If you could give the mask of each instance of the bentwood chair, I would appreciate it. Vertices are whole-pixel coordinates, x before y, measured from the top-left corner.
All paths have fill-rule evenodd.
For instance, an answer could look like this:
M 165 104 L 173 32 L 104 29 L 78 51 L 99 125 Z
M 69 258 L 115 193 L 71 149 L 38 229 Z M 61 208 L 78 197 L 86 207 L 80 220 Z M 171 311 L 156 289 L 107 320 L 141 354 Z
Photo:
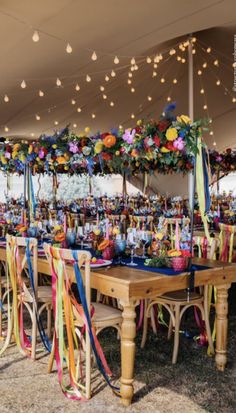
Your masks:
M 16 343 L 22 353 L 29 355 L 34 361 L 36 357 L 37 329 L 37 323 L 43 310 L 47 309 L 48 333 L 50 333 L 51 327 L 51 318 L 52 300 L 51 287 L 42 286 L 38 286 L 38 267 L 37 269 L 38 253 L 37 240 L 33 238 L 16 237 L 7 235 L 6 241 L 7 263 L 7 274 L 9 289 L 8 294 L 12 294 L 10 314 L 11 320 L 8 324 L 8 329 L 6 341 L 0 353 L 1 355 L 10 343 L 13 331 Z M 31 340 L 26 336 L 24 328 L 25 315 L 24 308 L 26 308 L 30 316 L 31 322 Z
M 53 302 L 54 320 L 55 320 L 53 344 L 48 367 L 49 374 L 52 369 L 55 355 L 56 357 L 58 371 L 63 368 L 63 359 L 66 360 L 69 372 L 71 385 L 73 392 L 73 397 L 80 399 L 85 396 L 88 400 L 91 396 L 91 343 L 94 352 L 102 351 L 97 338 L 97 334 L 102 330 L 108 327 L 113 327 L 120 333 L 121 329 L 122 317 L 121 311 L 112 307 L 99 303 L 91 303 L 90 272 L 90 268 L 91 254 L 86 251 L 76 251 L 55 248 L 48 244 L 44 244 L 44 250 L 51 269 L 52 276 Z M 73 282 L 77 282 L 77 288 L 81 305 L 75 295 L 72 286 Z M 81 353 L 85 352 L 85 375 L 82 374 L 83 366 Z M 65 389 L 63 382 L 59 375 L 59 379 L 62 389 Z M 75 361 L 76 357 L 76 348 L 79 354 L 77 362 Z
M 234 242 L 235 237 L 236 233 L 236 226 L 223 224 L 224 223 L 220 223 L 219 226 L 220 230 L 219 239 L 220 244 L 219 249 L 219 259 L 222 261 L 231 263 L 233 258 Z
M 187 309 L 195 305 L 200 310 L 202 319 L 204 321 L 210 350 L 211 354 L 214 354 L 214 350 L 209 319 L 209 294 L 207 286 L 197 291 L 190 292 L 187 296 L 186 290 L 181 290 L 164 294 L 155 298 L 148 303 L 145 310 L 143 332 L 141 347 L 144 348 L 146 342 L 148 326 L 148 319 L 149 319 L 151 310 L 155 304 L 163 306 L 168 312 L 170 316 L 168 331 L 168 339 L 170 339 L 174 330 L 174 345 L 172 357 L 172 363 L 176 364 L 178 355 L 179 345 L 179 333 L 181 321 L 184 314 Z M 212 243 L 210 260 L 214 256 L 216 245 L 217 245 L 216 240 L 213 239 Z

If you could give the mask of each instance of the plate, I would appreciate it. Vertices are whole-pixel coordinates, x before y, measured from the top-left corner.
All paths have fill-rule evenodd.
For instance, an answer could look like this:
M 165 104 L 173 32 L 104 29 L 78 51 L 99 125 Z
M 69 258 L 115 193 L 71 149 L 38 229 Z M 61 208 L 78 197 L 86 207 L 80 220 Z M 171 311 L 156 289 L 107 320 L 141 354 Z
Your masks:
M 112 261 L 110 260 L 101 260 L 104 262 L 100 263 L 92 263 L 90 264 L 91 268 L 95 268 L 104 267 L 108 266 L 112 264 Z

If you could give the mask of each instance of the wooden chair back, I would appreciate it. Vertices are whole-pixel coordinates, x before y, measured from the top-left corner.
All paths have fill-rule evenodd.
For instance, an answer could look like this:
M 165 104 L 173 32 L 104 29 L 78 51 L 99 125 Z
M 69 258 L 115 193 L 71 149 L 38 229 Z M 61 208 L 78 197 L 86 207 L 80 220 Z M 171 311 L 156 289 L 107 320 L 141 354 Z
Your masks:
M 220 244 L 219 249 L 219 258 L 221 261 L 228 262 L 232 262 L 233 254 L 234 243 L 234 239 L 236 232 L 236 225 L 229 225 L 221 223 L 219 225 L 220 230 L 219 239 Z

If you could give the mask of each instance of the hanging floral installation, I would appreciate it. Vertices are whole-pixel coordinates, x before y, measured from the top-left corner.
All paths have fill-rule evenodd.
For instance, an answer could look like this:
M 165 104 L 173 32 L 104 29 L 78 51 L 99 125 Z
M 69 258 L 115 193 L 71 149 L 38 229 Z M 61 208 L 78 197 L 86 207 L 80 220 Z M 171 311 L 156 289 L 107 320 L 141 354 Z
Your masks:
M 130 175 L 142 172 L 152 173 L 154 171 L 165 174 L 174 172 L 185 173 L 192 169 L 192 160 L 197 151 L 197 137 L 201 135 L 202 121 L 191 122 L 188 116 L 184 115 L 175 117 L 173 113 L 176 104 L 171 104 L 165 110 L 165 115 L 158 120 L 151 120 L 147 121 L 139 120 L 133 128 L 125 129 L 113 129 L 108 133 L 97 133 L 92 136 L 81 135 L 77 136 L 69 131 L 67 127 L 51 136 L 42 135 L 37 141 L 26 143 L 2 144 L 0 151 L 0 168 L 5 171 L 13 173 L 23 173 L 25 164 L 30 166 L 33 174 L 40 173 L 50 173 L 55 172 L 59 173 L 78 174 L 88 173 L 89 175 L 118 173 Z
M 235 172 L 236 170 L 236 149 L 227 148 L 224 152 L 220 153 L 214 150 L 211 150 L 209 154 L 210 155 L 210 159 L 211 171 L 213 175 L 222 175 L 227 174 L 231 172 Z

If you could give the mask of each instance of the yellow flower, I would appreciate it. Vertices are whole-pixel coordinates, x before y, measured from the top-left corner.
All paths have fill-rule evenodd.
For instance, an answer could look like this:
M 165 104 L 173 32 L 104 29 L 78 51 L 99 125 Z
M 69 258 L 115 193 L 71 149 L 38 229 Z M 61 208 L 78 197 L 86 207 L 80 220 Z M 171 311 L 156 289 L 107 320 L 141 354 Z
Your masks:
M 54 149 L 58 148 L 57 147 L 57 144 L 53 144 L 52 147 Z
M 33 145 L 30 145 L 28 149 L 28 154 L 31 154 L 33 150 Z
M 191 123 L 191 119 L 187 116 L 186 115 L 182 115 L 177 117 L 177 121 L 181 123 L 189 124 Z
M 119 156 L 120 155 L 120 151 L 118 149 L 115 153 L 116 156 Z
M 87 127 L 84 129 L 86 134 L 89 134 L 90 130 L 90 129 L 91 128 Z
M 12 154 L 12 159 L 14 159 L 18 156 L 18 152 L 17 151 L 13 151 Z
M 162 154 L 163 153 L 167 153 L 171 151 L 170 150 L 163 146 L 161 149 Z
M 7 160 L 2 154 L 1 159 L 1 161 L 3 165 L 6 165 L 7 164 Z
M 94 148 L 95 154 L 97 154 L 101 153 L 101 152 L 103 148 L 103 142 L 102 140 L 98 140 L 96 143 Z
M 22 163 L 26 163 L 25 162 L 26 159 L 24 154 L 21 154 L 19 158 Z
M 164 236 L 164 234 L 160 232 L 156 234 L 156 237 L 158 240 L 162 240 Z
M 137 121 L 137 125 L 140 126 L 142 125 L 142 120 L 141 119 Z
M 19 151 L 20 147 L 20 144 L 17 143 L 13 145 L 13 152 L 15 152 Z
M 176 129 L 177 128 L 169 128 L 166 133 L 166 137 L 168 141 L 173 141 L 178 137 L 178 133 Z
M 57 159 L 56 159 L 59 164 L 63 164 L 66 163 L 66 158 L 65 160 L 64 156 L 58 156 Z
M 69 166 L 67 164 L 64 168 L 65 170 L 69 170 Z

